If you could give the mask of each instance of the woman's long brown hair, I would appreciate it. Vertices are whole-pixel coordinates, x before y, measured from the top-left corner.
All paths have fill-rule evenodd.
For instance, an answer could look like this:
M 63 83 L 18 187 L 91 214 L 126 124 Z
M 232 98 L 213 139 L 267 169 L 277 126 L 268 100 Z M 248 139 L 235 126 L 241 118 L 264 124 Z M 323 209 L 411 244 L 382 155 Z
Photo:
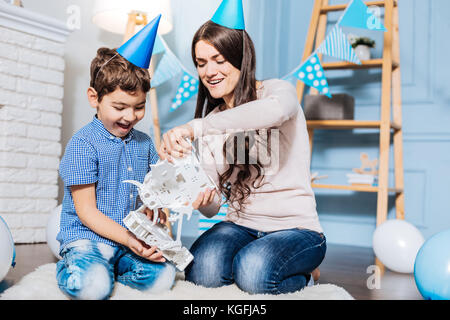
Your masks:
M 191 49 L 193 61 L 197 68 L 197 64 L 195 52 L 195 47 L 198 42 L 202 40 L 214 46 L 217 51 L 229 62 L 240 71 L 240 78 L 234 90 L 234 105 L 237 109 L 241 105 L 257 99 L 256 78 L 255 74 L 256 70 L 256 62 L 254 45 L 251 39 L 245 30 L 240 30 L 230 29 L 208 21 L 200 27 L 194 36 Z M 245 164 L 238 163 L 237 156 L 238 141 L 243 141 L 236 136 L 243 133 L 236 134 L 231 134 L 223 146 L 224 159 L 227 159 L 228 168 L 224 173 L 219 175 L 219 190 L 221 194 L 225 195 L 226 201 L 239 213 L 245 205 L 247 199 L 251 192 L 250 185 L 254 188 L 259 188 L 262 184 L 256 185 L 256 182 L 260 182 L 264 179 L 263 168 L 259 160 L 251 159 L 249 150 L 255 140 L 250 136 L 245 133 Z M 199 86 L 197 102 L 195 113 L 195 118 L 201 118 L 206 116 L 218 106 L 225 106 L 224 99 L 216 99 L 211 96 L 208 90 L 199 78 Z M 237 171 L 237 178 L 235 182 L 231 183 L 229 179 L 235 170 Z M 233 204 L 235 202 L 239 203 L 237 207 Z

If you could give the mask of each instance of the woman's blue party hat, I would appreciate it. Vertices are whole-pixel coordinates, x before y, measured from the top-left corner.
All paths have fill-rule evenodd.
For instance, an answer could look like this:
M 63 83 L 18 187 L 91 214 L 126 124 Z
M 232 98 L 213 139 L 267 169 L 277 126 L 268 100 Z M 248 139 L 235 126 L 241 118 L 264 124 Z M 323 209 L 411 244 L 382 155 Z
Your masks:
M 245 30 L 245 23 L 244 18 L 243 5 L 242 0 L 223 0 L 221 4 L 215 13 L 211 20 L 215 23 L 228 28 L 233 29 Z
M 135 35 L 120 47 L 116 50 L 119 54 L 133 64 L 137 66 L 145 69 L 149 68 L 151 58 L 159 24 L 161 18 L 161 14 L 160 14 Z

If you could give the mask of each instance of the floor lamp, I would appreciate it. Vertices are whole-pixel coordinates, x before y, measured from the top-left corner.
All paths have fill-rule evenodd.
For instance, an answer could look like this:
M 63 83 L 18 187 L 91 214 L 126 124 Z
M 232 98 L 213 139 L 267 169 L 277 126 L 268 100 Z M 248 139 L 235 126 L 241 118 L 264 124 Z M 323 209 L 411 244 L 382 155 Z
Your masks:
M 123 44 L 127 41 L 153 18 L 162 13 L 162 15 L 158 31 L 159 34 L 165 34 L 171 31 L 173 27 L 172 22 L 170 0 L 96 0 L 94 4 L 93 17 L 93 22 L 101 28 L 114 33 L 123 34 Z M 161 142 L 161 137 L 156 88 L 151 88 L 149 93 L 155 146 L 159 149 Z M 150 63 L 149 72 L 152 79 L 154 71 L 154 59 L 152 58 Z M 168 218 L 169 214 L 169 209 L 163 209 Z M 171 225 L 167 221 L 167 225 L 171 234 Z

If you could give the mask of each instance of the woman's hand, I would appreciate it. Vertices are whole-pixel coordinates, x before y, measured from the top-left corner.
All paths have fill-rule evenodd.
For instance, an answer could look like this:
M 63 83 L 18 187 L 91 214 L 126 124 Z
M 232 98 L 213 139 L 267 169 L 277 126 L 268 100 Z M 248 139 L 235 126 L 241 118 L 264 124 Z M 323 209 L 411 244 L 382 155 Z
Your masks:
M 176 127 L 170 130 L 163 135 L 160 147 L 158 151 L 159 157 L 163 160 L 168 159 L 168 161 L 171 161 L 171 157 L 182 158 L 185 154 L 189 154 L 191 152 L 192 148 L 191 144 L 186 140 L 186 138 L 192 141 L 194 137 L 193 129 L 190 125 L 186 124 L 181 126 Z
M 162 251 L 158 250 L 157 246 L 149 246 L 142 241 L 137 239 L 135 235 L 128 231 L 127 247 L 133 252 L 138 255 L 153 262 L 164 262 L 167 260 L 163 256 Z
M 197 210 L 197 209 L 208 206 L 213 202 L 216 193 L 216 189 L 207 189 L 203 192 L 200 192 L 197 198 L 192 204 L 193 209 Z

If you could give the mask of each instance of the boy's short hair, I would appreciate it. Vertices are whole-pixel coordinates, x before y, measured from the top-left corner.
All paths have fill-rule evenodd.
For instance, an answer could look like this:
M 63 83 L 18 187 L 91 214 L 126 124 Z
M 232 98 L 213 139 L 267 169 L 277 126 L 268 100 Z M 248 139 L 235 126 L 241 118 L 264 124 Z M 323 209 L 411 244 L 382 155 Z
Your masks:
M 90 86 L 94 88 L 98 95 L 98 101 L 100 102 L 104 95 L 108 94 L 114 91 L 119 87 L 122 91 L 133 92 L 141 90 L 146 94 L 150 89 L 150 76 L 147 69 L 143 69 L 134 65 L 124 58 L 114 49 L 103 47 L 98 49 L 96 57 L 92 60 L 90 70 Z

